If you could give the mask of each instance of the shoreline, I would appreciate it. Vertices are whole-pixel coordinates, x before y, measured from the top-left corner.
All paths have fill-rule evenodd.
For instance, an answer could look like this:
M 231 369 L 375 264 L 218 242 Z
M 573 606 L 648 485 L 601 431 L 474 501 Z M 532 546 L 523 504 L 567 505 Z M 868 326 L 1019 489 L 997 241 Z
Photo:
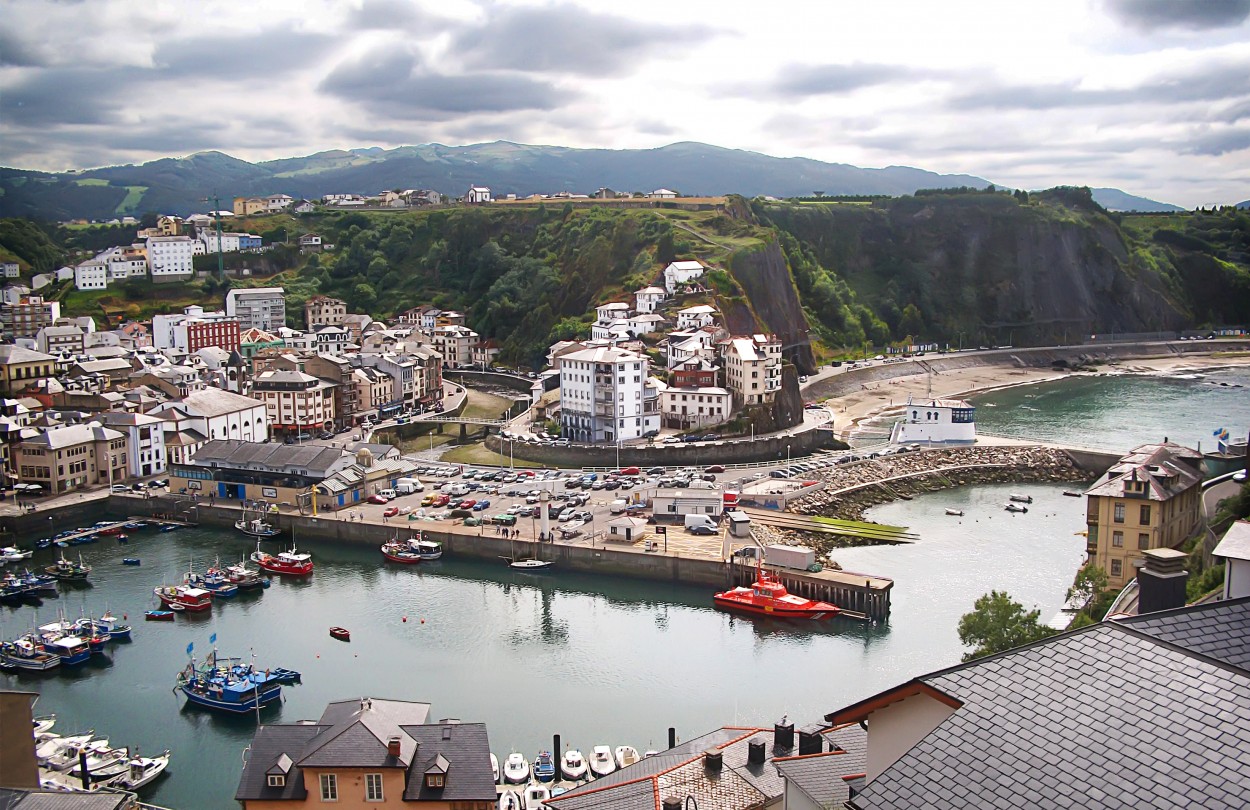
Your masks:
M 915 374 L 863 384 L 860 391 L 827 400 L 841 425 L 835 432 L 843 442 L 853 437 L 867 421 L 889 415 L 893 409 L 904 407 L 908 397 L 931 397 L 941 399 L 966 399 L 998 390 L 1059 380 L 1074 376 L 1116 376 L 1128 374 L 1166 376 L 1187 373 L 1201 373 L 1250 365 L 1250 355 L 1222 356 L 1207 355 L 1199 357 L 1166 357 L 1114 362 L 1095 367 L 1089 371 L 1061 371 L 1049 368 L 1024 368 L 1006 362 L 944 371 L 930 375 L 919 369 Z

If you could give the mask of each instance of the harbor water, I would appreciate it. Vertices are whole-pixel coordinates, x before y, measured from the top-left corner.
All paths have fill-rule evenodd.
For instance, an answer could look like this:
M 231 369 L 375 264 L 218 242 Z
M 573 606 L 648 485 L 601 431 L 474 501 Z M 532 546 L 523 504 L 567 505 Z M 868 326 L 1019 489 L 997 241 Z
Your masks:
M 41 692 L 36 713 L 56 712 L 61 734 L 93 728 L 116 744 L 137 746 L 145 753 L 173 750 L 170 771 L 144 793 L 151 802 L 176 809 L 230 807 L 256 718 L 224 717 L 188 707 L 172 688 L 190 643 L 197 658 L 216 647 L 224 655 L 255 656 L 258 667 L 286 666 L 303 672 L 302 684 L 284 689 L 284 703 L 263 712 L 264 723 L 316 719 L 328 701 L 365 695 L 431 702 L 431 717 L 485 722 L 499 758 L 516 749 L 531 759 L 556 734 L 585 752 L 598 743 L 664 749 L 669 725 L 683 740 L 725 724 L 771 724 L 785 714 L 800 724 L 925 672 L 958 663 L 964 651 L 955 632 L 958 620 L 984 592 L 1002 589 L 1047 620 L 1058 610 L 1083 554 L 1084 500 L 1064 496 L 1060 485 L 1001 485 L 951 490 L 875 507 L 868 519 L 910 527 L 921 539 L 912 545 L 841 550 L 835 557 L 844 569 L 894 578 L 892 619 L 878 626 L 843 620 L 820 624 L 749 619 L 713 611 L 709 589 L 559 572 L 544 577 L 510 573 L 502 564 L 453 558 L 413 567 L 384 565 L 377 549 L 300 542 L 315 558 L 317 570 L 308 580 L 279 580 L 263 592 L 217 603 L 209 616 L 179 616 L 174 623 L 143 622 L 142 612 L 154 606 L 153 587 L 178 580 L 188 567 L 238 560 L 255 547 L 236 532 L 208 529 L 133 533 L 128 546 L 108 540 L 71 549 L 95 567 L 89 586 L 68 587 L 41 606 L 0 607 L 0 637 L 10 638 L 63 612 L 72 617 L 111 610 L 134 626 L 134 638 L 83 666 L 45 675 L 0 675 L 0 687 Z M 1067 433 L 1056 423 L 1053 440 L 1118 450 L 1166 434 L 1177 440 L 1250 423 L 1246 391 L 1219 390 L 1198 380 L 1182 381 L 1184 396 L 1167 400 L 1175 380 L 1098 377 L 1119 404 L 1106 404 L 1079 379 L 1063 383 L 1074 391 L 1044 387 L 1000 392 L 978 401 L 981 424 L 1003 415 L 994 432 L 1026 431 L 1052 410 L 1072 409 L 1077 394 L 1093 399 L 1069 416 L 1079 428 Z M 1107 422 L 1143 426 L 1141 434 L 1121 433 L 1115 445 L 1081 416 L 1093 409 Z M 1028 514 L 1009 514 L 1002 508 L 1011 492 L 1033 495 Z M 335 624 L 352 631 L 349 644 L 328 637 Z M 36 552 L 35 565 L 48 565 L 56 556 L 52 550 Z M 122 557 L 140 557 L 141 566 L 123 566 Z M 946 508 L 964 511 L 964 517 L 945 516 Z

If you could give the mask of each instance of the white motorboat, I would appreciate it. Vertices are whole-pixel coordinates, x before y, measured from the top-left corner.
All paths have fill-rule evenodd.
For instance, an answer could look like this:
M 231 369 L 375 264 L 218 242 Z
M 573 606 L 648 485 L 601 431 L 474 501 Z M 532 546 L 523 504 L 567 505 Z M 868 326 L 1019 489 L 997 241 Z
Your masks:
M 498 758 L 491 752 L 490 758 L 493 776 L 493 784 L 499 784 L 500 778 L 500 764 Z
M 560 762 L 560 773 L 565 780 L 575 782 L 587 779 L 588 766 L 585 758 L 578 749 L 569 749 L 563 755 Z
M 48 760 L 47 767 L 56 771 L 72 771 L 79 770 L 82 763 L 80 754 L 86 754 L 86 768 L 93 778 L 102 779 L 118 775 L 126 769 L 126 763 L 129 758 L 128 752 L 124 749 L 114 749 L 109 746 L 108 740 L 102 739 L 80 746 L 70 746 L 64 749 L 56 756 Z
M 626 745 L 616 747 L 615 752 L 615 760 L 618 768 L 625 768 L 639 761 L 641 758 L 636 748 Z
M 945 509 L 945 514 L 949 516 L 964 516 L 963 510 L 961 510 L 950 508 Z
M 1009 495 L 1009 500 L 1011 501 L 1029 504 L 1033 503 L 1033 499 L 1031 495 L 1014 494 Z
M 523 810 L 523 801 L 519 795 L 514 791 L 510 790 L 505 790 L 500 794 L 498 802 L 498 810 Z
M 1028 513 L 1028 508 L 1013 502 L 1006 504 L 1005 509 L 1007 511 L 1015 513 Z
M 133 757 L 128 760 L 126 771 L 108 781 L 108 786 L 129 791 L 134 791 L 150 783 L 155 779 L 167 768 L 170 757 L 170 750 L 165 750 L 162 754 L 156 757 Z
M 9 562 L 16 562 L 29 559 L 33 556 L 33 550 L 22 550 L 10 545 L 9 547 L 0 548 L 0 559 Z
M 524 810 L 545 810 L 546 807 L 545 802 L 551 796 L 549 788 L 545 785 L 541 784 L 532 784 L 526 788 L 524 795 Z
M 522 754 L 513 751 L 506 759 L 503 766 L 503 776 L 505 784 L 527 784 L 530 780 L 530 764 Z
M 62 737 L 54 734 L 36 748 L 36 758 L 38 762 L 43 763 L 55 756 L 69 746 L 80 746 L 89 742 L 95 734 L 90 730 L 84 734 Z
M 600 777 L 605 776 L 615 771 L 617 766 L 610 747 L 605 745 L 597 745 L 592 748 L 592 753 L 589 764 L 590 769 L 596 777 Z
M 52 714 L 45 716 L 37 717 L 33 718 L 33 734 L 37 737 L 49 733 L 51 728 L 55 725 L 56 715 Z

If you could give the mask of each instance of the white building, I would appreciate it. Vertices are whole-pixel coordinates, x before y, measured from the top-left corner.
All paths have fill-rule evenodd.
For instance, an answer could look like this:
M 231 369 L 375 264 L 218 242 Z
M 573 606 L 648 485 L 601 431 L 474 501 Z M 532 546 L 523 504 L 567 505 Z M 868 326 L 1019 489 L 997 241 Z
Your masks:
M 284 289 L 280 287 L 262 287 L 260 288 L 236 288 L 229 290 L 225 298 L 225 311 L 227 315 L 237 317 L 242 330 L 255 328 L 272 333 L 286 324 L 285 295 Z
M 664 188 L 654 190 L 646 196 L 650 198 L 655 199 L 675 199 L 678 195 L 675 191 Z
M 677 489 L 663 488 L 657 489 L 652 499 L 653 514 L 658 521 L 666 519 L 674 521 L 682 520 L 685 515 L 706 515 L 718 520 L 724 514 L 724 493 L 720 487 L 705 489 Z
M 151 416 L 173 418 L 178 420 L 180 429 L 184 426 L 191 428 L 207 440 L 220 439 L 233 439 L 250 442 L 265 442 L 269 436 L 265 403 L 249 397 L 216 388 L 209 388 L 191 393 L 181 399 L 161 405 L 151 411 Z
M 708 426 L 728 421 L 733 413 L 733 393 L 727 389 L 718 387 L 687 387 L 683 388 L 665 387 L 661 392 L 660 401 L 664 425 L 671 428 L 686 429 Z
M 471 186 L 463 199 L 466 203 L 475 204 L 492 202 L 491 191 L 489 187 Z
M 4 262 L 0 264 L 0 271 L 2 271 L 4 278 L 20 278 L 20 266 L 18 262 Z
M 715 319 L 716 309 L 708 305 L 696 305 L 678 311 L 676 325 L 677 330 L 693 330 L 712 325 Z
M 697 261 L 691 260 L 689 261 L 676 261 L 669 264 L 664 271 L 664 284 L 667 292 L 670 296 L 676 291 L 679 285 L 687 283 L 697 278 L 701 278 L 705 271 L 704 265 Z
M 269 212 L 275 212 L 283 210 L 294 202 L 293 198 L 284 194 L 276 194 L 265 197 L 266 209 Z
M 1223 593 L 1223 599 L 1234 599 L 1250 596 L 1250 521 L 1238 520 L 1232 524 L 1212 553 L 1213 557 L 1224 560 L 1226 566 Z
M 169 236 L 167 237 L 149 237 L 146 242 L 148 269 L 154 281 L 191 278 L 194 273 L 193 260 L 194 250 L 192 238 L 185 236 Z
M 744 405 L 760 404 L 772 401 L 781 384 L 781 342 L 774 336 L 757 335 L 732 337 L 720 344 L 722 348 L 727 387 L 734 393 L 737 401 Z
M 975 408 L 966 401 L 949 399 L 929 399 L 913 400 L 910 396 L 903 414 L 904 418 L 894 425 L 891 436 L 891 443 L 906 444 L 914 442 L 941 444 L 971 444 L 976 442 L 975 417 Z
M 166 420 L 145 414 L 139 413 L 105 412 L 96 417 L 107 427 L 127 435 L 128 465 L 132 476 L 141 477 L 164 474 L 167 470 L 167 457 L 165 443 Z
M 86 332 L 80 327 L 76 325 L 54 325 L 40 328 L 35 337 L 37 351 L 52 355 L 58 355 L 66 353 L 76 356 L 84 354 L 86 349 Z
M 473 362 L 473 348 L 480 340 L 480 336 L 473 330 L 463 326 L 453 325 L 437 326 L 433 331 L 432 338 L 435 349 L 442 355 L 444 364 L 452 368 L 463 366 L 471 366 Z
M 649 286 L 638 290 L 634 292 L 635 300 L 635 310 L 639 313 L 654 313 L 666 297 L 666 291 L 662 288 L 653 286 Z
M 75 267 L 74 274 L 75 287 L 79 290 L 99 290 L 106 289 L 109 283 L 109 269 L 106 263 L 94 259 L 80 264 Z
M 581 442 L 620 442 L 652 435 L 659 430 L 659 392 L 649 378 L 649 363 L 646 357 L 629 351 L 612 347 L 596 347 L 570 353 L 559 358 L 562 436 Z

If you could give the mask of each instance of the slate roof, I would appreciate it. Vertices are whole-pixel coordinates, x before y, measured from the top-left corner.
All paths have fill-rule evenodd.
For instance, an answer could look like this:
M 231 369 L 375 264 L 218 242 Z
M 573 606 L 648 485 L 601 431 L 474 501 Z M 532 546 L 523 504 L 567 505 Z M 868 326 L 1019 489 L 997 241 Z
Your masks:
M 846 777 L 862 773 L 862 769 L 855 770 L 856 758 L 843 751 L 834 751 L 776 760 L 776 768 L 789 784 L 800 790 L 820 807 L 838 808 L 850 798 L 850 788 Z
M 261 725 L 251 741 L 250 750 L 235 795 L 235 800 L 305 800 L 307 793 L 304 787 L 302 773 L 297 764 L 286 773 L 285 787 L 269 787 L 266 774 L 282 757 L 301 750 L 328 727 L 317 724 L 291 724 L 287 725 Z
M 209 417 L 233 413 L 252 408 L 264 408 L 264 403 L 255 399 L 221 389 L 209 388 L 204 390 L 192 392 L 181 400 L 181 404 L 185 405 L 187 410 L 194 415 L 204 417 Z
M 1250 671 L 1226 661 L 1243 660 L 1249 598 L 1098 624 L 913 680 L 959 702 L 958 708 L 847 803 L 848 808 L 1038 808 L 1247 807 L 1250 770 Z M 1229 641 L 1243 645 L 1241 654 L 1221 648 Z
M 48 361 L 55 360 L 53 356 L 10 344 L 0 344 L 0 365 L 4 365 Z
M 423 724 L 428 717 L 430 705 L 425 703 L 367 698 L 340 701 L 329 704 L 318 722 L 329 729 L 310 742 L 295 761 L 302 767 L 406 767 L 412 762 L 416 747 L 413 738 L 402 726 Z M 388 754 L 387 740 L 392 736 L 400 736 L 400 756 L 396 758 Z
M 1244 520 L 1239 520 L 1232 525 L 1212 552 L 1213 556 L 1242 560 L 1250 560 L 1250 521 Z
M 120 810 L 132 806 L 128 794 L 101 792 L 86 794 L 79 794 L 56 791 L 29 790 L 13 788 L 0 788 L 0 807 L 4 810 Z
M 343 459 L 345 454 L 341 449 L 319 445 L 307 444 L 288 445 L 269 442 L 247 442 L 239 440 L 214 440 L 207 443 L 196 452 L 192 460 L 196 466 L 208 466 L 215 462 L 219 467 L 284 471 L 296 469 L 307 470 L 311 476 L 318 473 L 325 474 Z
M 486 726 L 480 723 L 447 723 L 430 725 L 406 726 L 402 729 L 417 742 L 417 753 L 403 798 L 407 801 L 482 801 L 494 803 L 497 799 Z M 428 789 L 424 783 L 423 774 L 438 763 L 440 756 L 446 761 L 445 786 L 441 789 Z
M 1129 452 L 1107 471 L 1104 475 L 1086 494 L 1107 497 L 1126 497 L 1126 484 L 1130 481 L 1141 481 L 1146 483 L 1146 500 L 1165 501 L 1200 483 L 1202 479 L 1195 465 L 1202 455 L 1191 449 L 1170 442 L 1157 444 L 1143 445 Z M 1141 497 L 1130 493 L 1127 497 Z
M 1162 641 L 1181 646 L 1194 652 L 1250 672 L 1250 597 L 1229 600 L 1117 619 L 1118 623 Z

